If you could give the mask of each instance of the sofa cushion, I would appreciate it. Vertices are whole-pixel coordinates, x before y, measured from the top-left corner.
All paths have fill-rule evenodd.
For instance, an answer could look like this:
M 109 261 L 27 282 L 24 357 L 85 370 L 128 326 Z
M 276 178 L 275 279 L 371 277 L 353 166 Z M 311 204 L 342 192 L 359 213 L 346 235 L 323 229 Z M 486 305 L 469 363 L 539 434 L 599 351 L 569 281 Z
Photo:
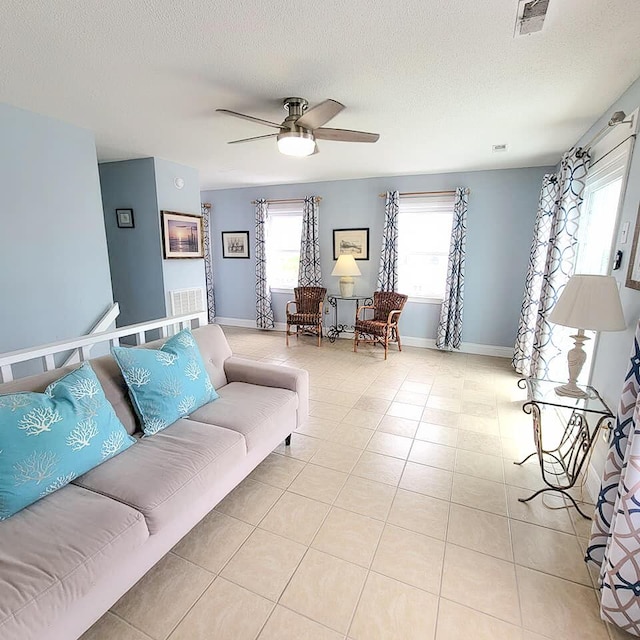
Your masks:
M 96 466 L 130 446 L 135 441 L 126 432 L 106 398 L 99 382 L 89 363 L 85 363 L 51 383 L 43 393 L 25 392 L 0 396 L 0 520 L 6 519 L 28 505 L 68 484 L 72 479 Z
M 219 399 L 204 406 L 191 414 L 190 419 L 227 428 L 236 431 L 245 437 L 248 451 L 258 447 L 272 435 L 275 426 L 276 430 L 280 430 L 282 423 L 290 422 L 290 434 L 296 427 L 296 411 L 298 404 L 298 397 L 295 392 L 286 389 L 256 385 L 234 381 L 218 389 Z
M 225 476 L 246 457 L 246 447 L 244 438 L 234 431 L 181 418 L 171 426 L 150 438 L 142 438 L 125 452 L 77 479 L 74 483 L 128 505 L 142 512 L 152 535 L 162 529 L 163 525 L 190 508 L 190 502 L 208 490 L 216 483 L 224 481 Z
M 23 638 L 48 638 L 47 627 L 50 621 L 64 616 L 67 609 L 71 609 L 75 601 L 90 592 L 96 582 L 117 569 L 129 553 L 142 546 L 148 536 L 148 531 L 142 514 L 127 506 L 74 485 L 67 486 L 26 508 L 8 520 L 0 523 L 0 638 L 11 640 Z
M 168 340 L 158 349 L 148 349 L 113 347 L 111 352 L 121 369 L 137 414 L 140 418 L 145 435 L 153 435 L 205 404 L 217 399 L 217 394 L 205 369 L 204 363 L 195 341 L 189 329 L 184 329 Z

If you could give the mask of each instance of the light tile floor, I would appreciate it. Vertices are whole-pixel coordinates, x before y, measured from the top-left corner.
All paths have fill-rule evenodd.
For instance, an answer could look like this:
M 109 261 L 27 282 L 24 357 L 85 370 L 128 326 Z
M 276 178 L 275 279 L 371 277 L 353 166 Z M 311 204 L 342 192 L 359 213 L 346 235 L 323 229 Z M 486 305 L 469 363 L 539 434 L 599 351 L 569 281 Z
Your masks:
M 511 462 L 533 450 L 530 418 L 521 412 L 522 394 L 507 360 L 410 348 L 392 352 L 385 363 L 381 349 L 364 346 L 355 355 L 348 340 L 316 347 L 312 338 L 302 338 L 286 349 L 283 334 L 224 328 L 235 353 L 253 359 L 306 368 L 311 378 L 311 418 L 287 448 L 280 446 L 98 622 L 83 636 L 83 640 L 382 640 L 590 640 L 631 638 L 600 622 L 593 576 L 581 560 L 590 528 L 574 511 L 546 509 L 539 498 L 525 505 L 516 500 L 542 485 L 536 464 L 515 467 Z

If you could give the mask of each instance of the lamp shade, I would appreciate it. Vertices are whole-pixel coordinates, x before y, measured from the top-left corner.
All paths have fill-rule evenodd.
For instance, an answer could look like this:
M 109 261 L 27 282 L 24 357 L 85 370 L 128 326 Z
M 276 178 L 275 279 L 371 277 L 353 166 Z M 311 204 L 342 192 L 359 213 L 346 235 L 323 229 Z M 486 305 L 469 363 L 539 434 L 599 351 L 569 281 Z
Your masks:
M 626 328 L 623 312 L 616 280 L 611 276 L 578 274 L 571 277 L 559 298 L 549 317 L 549 321 L 561 325 L 581 329 L 600 331 L 618 331 Z
M 361 273 L 353 255 L 347 254 L 343 254 L 339 256 L 335 266 L 331 274 L 333 276 L 360 276 Z

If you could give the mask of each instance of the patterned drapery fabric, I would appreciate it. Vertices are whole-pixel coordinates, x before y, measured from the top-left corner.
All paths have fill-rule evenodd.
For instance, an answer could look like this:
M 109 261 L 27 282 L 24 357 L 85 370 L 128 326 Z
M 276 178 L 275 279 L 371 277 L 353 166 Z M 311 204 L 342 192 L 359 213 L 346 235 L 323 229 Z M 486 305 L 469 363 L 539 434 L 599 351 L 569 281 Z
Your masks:
M 322 286 L 322 279 L 320 259 L 319 238 L 319 209 L 317 197 L 305 197 L 303 208 L 301 242 L 299 268 L 298 282 L 298 286 Z
M 464 188 L 457 188 L 455 197 L 453 221 L 447 272 L 445 296 L 441 306 L 440 319 L 437 329 L 436 344 L 437 348 L 445 350 L 459 349 L 461 341 L 463 312 L 466 233 L 466 221 L 468 206 L 468 190 Z
M 208 319 L 209 323 L 214 323 L 215 317 L 215 302 L 212 261 L 211 246 L 210 217 L 211 209 L 211 205 L 202 202 L 201 207 L 201 212 L 203 220 L 203 243 L 206 289 L 207 301 Z
M 399 195 L 398 191 L 386 192 L 385 217 L 382 241 L 380 264 L 377 285 L 378 291 L 396 291 L 398 276 L 398 229 Z
M 514 369 L 524 375 L 540 378 L 554 377 L 551 370 L 564 370 L 566 355 L 562 352 L 566 331 L 561 327 L 554 327 L 547 319 L 574 270 L 579 220 L 589 162 L 589 154 L 581 148 L 573 148 L 563 156 L 559 174 L 555 176 L 544 176 L 535 230 L 513 362 Z
M 274 328 L 274 315 L 272 307 L 270 289 L 267 281 L 266 260 L 266 246 L 265 242 L 266 226 L 268 215 L 268 202 L 264 199 L 257 199 L 255 203 L 256 225 L 256 328 L 266 329 L 270 329 Z
M 540 301 L 551 233 L 557 209 L 558 189 L 558 176 L 554 174 L 545 174 L 543 178 L 529 259 L 528 269 L 525 284 L 525 292 L 522 306 L 513 358 L 512 365 L 517 372 L 526 376 L 530 376 L 530 366 L 534 348 L 535 330 L 538 315 L 540 308 Z
M 614 428 L 610 434 L 609 450 L 606 460 L 592 526 L 590 543 L 587 549 L 586 560 L 600 566 L 601 617 L 634 635 L 640 636 L 640 508 L 640 402 L 640 322 L 637 327 L 631 352 L 629 368 L 625 378 Z

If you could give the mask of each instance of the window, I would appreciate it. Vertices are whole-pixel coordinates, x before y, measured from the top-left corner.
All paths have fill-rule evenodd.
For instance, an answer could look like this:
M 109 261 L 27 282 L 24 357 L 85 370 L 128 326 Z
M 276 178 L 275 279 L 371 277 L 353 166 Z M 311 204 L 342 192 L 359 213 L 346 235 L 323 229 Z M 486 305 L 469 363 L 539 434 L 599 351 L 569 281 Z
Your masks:
M 442 301 L 445 291 L 449 249 L 453 217 L 454 195 L 446 196 L 400 197 L 398 221 L 398 290 L 412 298 Z
M 302 203 L 269 204 L 265 242 L 267 266 L 267 279 L 269 287 L 273 289 L 285 289 L 290 290 L 297 286 L 302 226 Z

